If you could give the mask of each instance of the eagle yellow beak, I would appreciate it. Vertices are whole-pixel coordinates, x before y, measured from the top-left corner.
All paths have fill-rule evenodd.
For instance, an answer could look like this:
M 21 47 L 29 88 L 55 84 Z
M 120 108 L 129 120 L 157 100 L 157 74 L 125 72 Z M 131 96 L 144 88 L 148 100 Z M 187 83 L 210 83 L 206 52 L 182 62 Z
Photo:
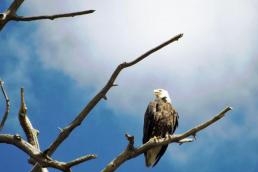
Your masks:
M 161 93 L 159 89 L 155 89 L 154 91 L 154 95 L 157 96 L 159 96 Z

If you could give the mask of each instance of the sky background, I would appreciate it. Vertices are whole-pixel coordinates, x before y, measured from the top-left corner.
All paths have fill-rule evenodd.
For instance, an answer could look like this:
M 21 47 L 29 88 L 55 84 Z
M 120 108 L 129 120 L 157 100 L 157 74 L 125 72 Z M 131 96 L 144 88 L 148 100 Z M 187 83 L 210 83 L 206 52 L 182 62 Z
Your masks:
M 43 0 L 25 0 L 17 14 L 26 16 L 61 13 L 92 9 L 97 10 L 92 14 L 72 18 L 58 19 L 53 21 L 13 22 L 8 23 L 0 33 L 0 78 L 5 81 L 5 86 L 11 101 L 11 111 L 4 128 L 1 133 L 19 134 L 24 135 L 17 118 L 20 101 L 19 94 L 20 88 L 24 86 L 28 110 L 28 114 L 33 124 L 40 132 L 39 139 L 42 150 L 46 149 L 59 133 L 58 127 L 65 127 L 82 109 L 93 96 L 102 88 L 117 65 L 125 61 L 130 61 L 159 44 L 180 33 L 184 33 L 183 37 L 177 42 L 171 44 L 132 67 L 124 70 L 118 77 L 116 82 L 119 86 L 111 89 L 107 95 L 108 101 L 102 100 L 89 115 L 82 125 L 78 127 L 56 152 L 53 157 L 61 161 L 69 161 L 79 156 L 90 153 L 94 153 L 98 155 L 97 159 L 89 161 L 72 169 L 76 172 L 87 171 L 99 171 L 126 147 L 127 142 L 123 135 L 127 132 L 135 136 L 135 145 L 140 146 L 142 137 L 143 116 L 148 103 L 153 99 L 153 88 L 163 88 L 169 91 L 172 101 L 180 116 L 179 125 L 176 133 L 181 133 L 210 118 L 227 106 L 233 107 L 226 117 L 198 134 L 195 142 L 183 145 L 171 144 L 164 156 L 155 168 L 146 168 L 142 155 L 125 163 L 117 170 L 122 172 L 137 171 L 162 172 L 166 171 L 187 172 L 191 171 L 206 172 L 229 171 L 240 172 L 244 171 L 253 172 L 258 172 L 258 31 L 258 1 L 254 0 L 183 0 L 179 1 L 171 0 L 146 0 L 138 1 L 134 0 L 126 1 L 112 0 L 108 1 L 70 0 Z M 27 162 L 27 155 L 16 148 L 9 145 L 0 144 L 1 170 L 15 172 L 28 171 L 32 168 Z M 0 10 L 4 11 L 12 1 L 8 0 L 0 0 Z M 4 113 L 5 101 L 0 95 L 0 111 Z

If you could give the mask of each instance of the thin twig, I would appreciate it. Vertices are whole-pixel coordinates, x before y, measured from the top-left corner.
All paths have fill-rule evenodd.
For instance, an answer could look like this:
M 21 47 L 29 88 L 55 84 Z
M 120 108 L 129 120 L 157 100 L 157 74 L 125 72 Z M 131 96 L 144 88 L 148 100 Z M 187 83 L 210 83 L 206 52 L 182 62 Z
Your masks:
M 70 13 L 58 14 L 54 15 L 50 15 L 34 16 L 28 17 L 20 16 L 16 16 L 12 18 L 12 20 L 19 21 L 28 21 L 41 20 L 46 19 L 53 20 L 58 18 L 71 17 L 72 17 L 80 15 L 90 14 L 96 11 L 94 10 L 86 10 L 84 11 L 74 12 Z
M 126 161 L 142 154 L 153 147 L 166 145 L 172 143 L 181 143 L 183 139 L 193 135 L 214 123 L 220 119 L 225 116 L 226 113 L 232 109 L 231 107 L 226 107 L 225 109 L 215 116 L 209 120 L 189 130 L 182 134 L 176 135 L 171 135 L 168 137 L 163 138 L 159 139 L 151 139 L 146 143 L 137 148 L 131 149 L 126 148 L 126 149 L 107 165 L 102 171 L 103 172 L 111 172 L 115 171 L 118 167 Z
M 130 135 L 126 133 L 125 136 L 128 141 L 128 144 L 127 149 L 129 149 L 133 150 L 134 148 L 134 136 Z
M 184 34 L 179 34 L 165 42 L 150 50 L 138 57 L 134 60 L 130 62 L 125 62 L 117 66 L 117 67 L 106 84 L 100 92 L 96 94 L 80 113 L 77 116 L 67 127 L 65 127 L 55 140 L 46 151 L 48 155 L 52 155 L 54 152 L 58 147 L 70 134 L 75 128 L 79 126 L 89 113 L 103 97 L 105 97 L 107 93 L 114 84 L 115 79 L 116 79 L 119 74 L 123 69 L 131 66 L 139 62 L 148 56 L 166 46 L 171 43 L 176 41 L 181 38 Z
M 90 155 L 86 155 L 78 158 L 72 161 L 66 163 L 67 166 L 70 167 L 77 165 L 86 161 L 88 161 L 96 158 L 98 157 L 94 154 L 88 154 Z
M 182 145 L 184 143 L 193 142 L 194 140 L 194 138 L 185 138 L 183 139 L 178 141 L 179 145 Z
M 3 84 L 4 86 L 4 82 L 0 80 L 0 84 L 1 90 L 4 96 L 6 102 L 6 106 L 4 114 L 0 124 L 0 132 L 4 126 L 5 123 L 9 114 L 10 110 L 10 101 L 7 94 L 6 89 L 5 91 Z

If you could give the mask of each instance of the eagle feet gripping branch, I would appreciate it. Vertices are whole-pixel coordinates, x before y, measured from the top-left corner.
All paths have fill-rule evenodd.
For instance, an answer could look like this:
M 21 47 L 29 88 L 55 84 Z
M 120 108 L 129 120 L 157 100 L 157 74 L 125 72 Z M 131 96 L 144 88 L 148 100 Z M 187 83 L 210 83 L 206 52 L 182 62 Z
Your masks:
M 162 138 L 161 137 L 157 137 L 155 136 L 149 139 L 149 140 L 154 142 L 157 143 L 160 141 L 158 140 Z
M 168 133 L 166 133 L 165 138 L 167 139 L 171 139 L 172 137 L 172 135 Z
M 170 135 L 174 133 L 178 125 L 178 114 L 173 107 L 171 103 L 171 100 L 167 91 L 163 89 L 156 89 L 154 90 L 155 100 L 151 102 L 150 102 L 146 110 L 144 118 L 143 137 L 143 144 L 147 142 L 151 139 L 155 140 L 153 141 L 157 143 L 159 139 L 164 138 L 171 137 Z M 169 145 L 163 145 L 165 146 L 161 146 L 155 147 L 149 150 L 144 153 L 146 165 L 148 167 L 152 166 L 153 167 L 157 164 L 165 152 L 168 146 Z

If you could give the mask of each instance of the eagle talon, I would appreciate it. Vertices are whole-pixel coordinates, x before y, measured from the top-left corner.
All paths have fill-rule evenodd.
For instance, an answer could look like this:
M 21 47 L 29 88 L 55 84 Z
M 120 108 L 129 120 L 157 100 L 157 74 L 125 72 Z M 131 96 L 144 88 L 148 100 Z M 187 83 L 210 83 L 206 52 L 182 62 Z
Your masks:
M 169 134 L 168 135 L 167 133 L 165 138 L 167 139 L 171 139 L 173 136 Z
M 162 136 L 158 136 L 155 138 L 159 139 L 162 139 Z
M 154 136 L 154 137 L 150 139 L 154 141 L 153 142 L 157 143 L 158 141 L 158 137 Z

